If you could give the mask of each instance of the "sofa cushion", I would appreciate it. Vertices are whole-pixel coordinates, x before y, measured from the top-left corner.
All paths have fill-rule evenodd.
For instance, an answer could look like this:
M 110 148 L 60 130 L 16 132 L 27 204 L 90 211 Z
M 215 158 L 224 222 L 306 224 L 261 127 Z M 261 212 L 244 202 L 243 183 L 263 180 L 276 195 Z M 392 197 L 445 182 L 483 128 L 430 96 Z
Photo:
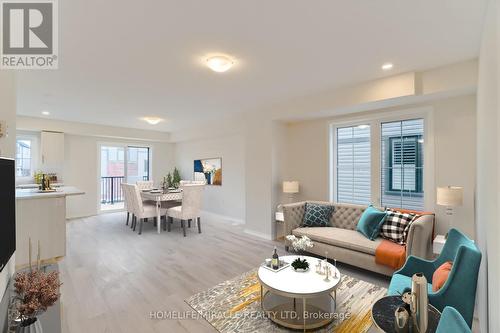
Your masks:
M 330 221 L 331 217 L 334 207 L 330 205 L 325 205 L 307 202 L 306 204 L 304 218 L 302 226 L 311 227 L 326 227 L 330 225 Z
M 387 215 L 385 221 L 382 226 L 381 231 L 381 236 L 396 243 L 401 244 L 405 244 L 406 240 L 406 236 L 408 232 L 410 225 L 416 215 L 414 214 L 402 213 L 398 211 L 387 209 Z
M 307 236 L 314 242 L 319 242 L 344 248 L 373 255 L 375 255 L 375 250 L 382 240 L 381 238 L 377 238 L 376 240 L 372 241 L 363 236 L 362 234 L 356 231 L 333 227 L 310 227 L 308 228 L 298 228 L 293 230 L 292 233 L 297 236 Z
M 364 212 L 361 217 L 357 225 L 357 231 L 359 232 L 369 239 L 372 240 L 376 239 L 379 236 L 382 223 L 384 223 L 386 216 L 386 212 L 381 211 L 377 209 L 370 205 Z

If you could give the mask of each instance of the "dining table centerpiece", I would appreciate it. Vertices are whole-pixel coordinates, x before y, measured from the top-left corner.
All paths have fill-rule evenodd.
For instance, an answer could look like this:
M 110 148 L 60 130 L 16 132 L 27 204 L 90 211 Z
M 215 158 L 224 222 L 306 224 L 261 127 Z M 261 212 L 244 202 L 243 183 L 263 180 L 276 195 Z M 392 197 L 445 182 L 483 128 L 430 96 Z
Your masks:
M 299 257 L 293 261 L 291 265 L 295 271 L 300 272 L 306 272 L 309 268 L 309 264 L 305 258 L 301 260 L 300 255 L 301 253 L 314 246 L 314 244 L 310 238 L 306 236 L 297 237 L 294 235 L 287 235 L 286 240 L 290 242 L 291 245 L 295 252 L 299 255 Z
M 178 189 L 180 185 L 181 179 L 180 173 L 178 169 L 175 167 L 172 174 L 172 187 L 175 187 L 173 188 Z

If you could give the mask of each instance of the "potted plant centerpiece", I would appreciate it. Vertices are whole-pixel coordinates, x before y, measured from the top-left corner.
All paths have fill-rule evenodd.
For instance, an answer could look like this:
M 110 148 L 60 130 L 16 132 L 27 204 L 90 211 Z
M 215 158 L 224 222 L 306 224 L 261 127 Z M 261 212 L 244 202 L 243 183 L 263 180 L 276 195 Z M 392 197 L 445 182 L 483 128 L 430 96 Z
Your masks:
M 172 186 L 176 188 L 176 189 L 179 188 L 181 180 L 181 178 L 179 170 L 175 167 L 173 171 L 172 178 Z
M 291 265 L 295 271 L 300 272 L 306 272 L 309 268 L 309 264 L 305 258 L 303 259 L 300 258 L 300 252 L 308 249 L 313 247 L 314 245 L 310 238 L 306 236 L 302 236 L 298 238 L 294 235 L 286 235 L 286 240 L 290 242 L 295 252 L 299 254 L 299 257 L 293 261 Z
M 14 298 L 18 315 L 16 321 L 18 324 L 16 328 L 16 333 L 44 333 L 40 322 L 38 316 L 44 312 L 59 299 L 59 288 L 61 284 L 59 278 L 59 272 L 55 271 L 50 272 L 46 272 L 40 269 L 40 245 L 38 245 L 38 254 L 37 265 L 34 269 L 31 264 L 31 239 L 30 242 L 30 265 L 28 270 L 17 273 L 15 279 L 14 287 L 16 294 Z
M 171 189 L 172 187 L 172 176 L 170 172 L 164 177 L 164 181 L 166 189 Z

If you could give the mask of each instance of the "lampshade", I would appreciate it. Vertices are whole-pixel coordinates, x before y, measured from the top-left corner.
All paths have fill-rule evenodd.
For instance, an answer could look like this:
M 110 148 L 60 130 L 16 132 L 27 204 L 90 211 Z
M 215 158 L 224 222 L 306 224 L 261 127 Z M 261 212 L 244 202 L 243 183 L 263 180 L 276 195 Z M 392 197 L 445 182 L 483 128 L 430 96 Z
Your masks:
M 284 181 L 283 184 L 283 192 L 286 193 L 298 193 L 299 191 L 299 182 L 297 181 Z
M 462 206 L 463 202 L 463 187 L 449 186 L 445 187 L 437 187 L 437 204 L 442 206 L 453 207 L 458 206 Z

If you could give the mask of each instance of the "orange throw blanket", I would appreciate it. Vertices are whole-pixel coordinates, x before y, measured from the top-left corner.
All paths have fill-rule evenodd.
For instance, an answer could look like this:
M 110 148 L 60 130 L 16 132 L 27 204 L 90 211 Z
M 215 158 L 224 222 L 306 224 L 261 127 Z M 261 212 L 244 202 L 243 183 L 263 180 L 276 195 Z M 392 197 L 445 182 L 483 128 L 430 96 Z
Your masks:
M 376 249 L 375 256 L 375 260 L 377 264 L 384 265 L 388 266 L 396 270 L 402 267 L 406 260 L 406 249 L 404 245 L 397 244 L 388 240 L 383 239 L 379 245 Z

